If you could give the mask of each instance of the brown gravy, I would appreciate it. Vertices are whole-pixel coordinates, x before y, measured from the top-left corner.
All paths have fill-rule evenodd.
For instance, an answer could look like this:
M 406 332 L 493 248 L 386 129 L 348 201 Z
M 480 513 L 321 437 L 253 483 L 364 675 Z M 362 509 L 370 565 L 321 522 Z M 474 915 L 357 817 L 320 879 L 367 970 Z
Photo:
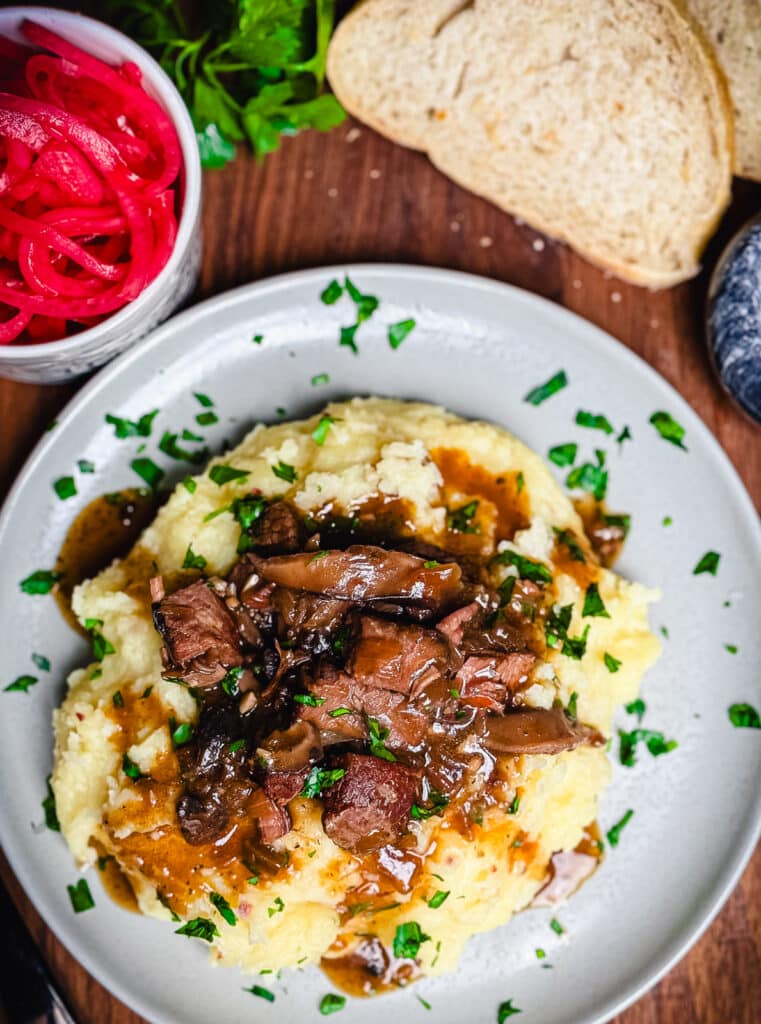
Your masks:
M 131 488 L 98 497 L 81 510 L 70 526 L 58 556 L 55 569 L 62 576 L 54 592 L 59 608 L 67 622 L 78 632 L 84 632 L 71 609 L 71 598 L 74 588 L 81 582 L 95 575 L 117 558 L 126 555 L 140 534 L 154 517 L 161 499 L 152 493 L 139 489 Z
M 367 936 L 349 952 L 341 952 L 342 939 L 337 940 L 332 948 L 336 954 L 326 955 L 321 959 L 320 966 L 336 987 L 355 997 L 375 995 L 405 986 L 420 976 L 420 969 L 414 960 L 396 958 L 375 936 Z

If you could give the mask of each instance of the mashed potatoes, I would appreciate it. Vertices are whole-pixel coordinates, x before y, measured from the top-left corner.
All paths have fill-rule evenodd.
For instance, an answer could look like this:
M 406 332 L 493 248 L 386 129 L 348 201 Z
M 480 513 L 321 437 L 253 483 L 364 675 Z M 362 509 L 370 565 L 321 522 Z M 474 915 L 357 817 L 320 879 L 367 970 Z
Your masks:
M 504 759 L 499 769 L 506 805 L 521 797 L 515 814 L 495 805 L 467 829 L 455 828 L 446 814 L 410 823 L 416 869 L 386 908 L 362 905 L 362 859 L 336 845 L 323 833 L 320 801 L 298 797 L 289 804 L 294 828 L 274 845 L 290 854 L 287 866 L 274 877 L 254 880 L 245 866 L 185 843 L 177 827 L 175 804 L 181 788 L 170 731 L 197 719 L 198 706 L 190 690 L 162 678 L 161 640 L 152 623 L 148 579 L 157 573 L 178 580 L 188 550 L 206 560 L 206 573 L 227 573 L 234 562 L 240 529 L 230 512 L 209 516 L 255 488 L 267 496 L 283 496 L 306 514 L 327 508 L 344 514 L 371 498 L 400 499 L 420 538 L 444 547 L 448 513 L 478 500 L 478 532 L 462 536 L 471 553 L 487 556 L 506 548 L 552 568 L 555 605 L 574 605 L 568 635 L 579 637 L 589 625 L 585 651 L 578 661 L 554 647 L 534 669 L 523 699 L 534 707 L 568 706 L 574 693 L 578 719 L 608 735 L 615 706 L 635 698 L 643 673 L 658 655 L 658 644 L 647 626 L 647 607 L 655 594 L 596 565 L 577 514 L 540 459 L 504 430 L 484 423 L 470 422 L 428 405 L 367 398 L 327 407 L 331 419 L 322 445 L 311 436 L 320 419 L 255 428 L 237 449 L 215 460 L 190 489 L 180 484 L 128 557 L 76 588 L 73 604 L 79 619 L 101 620 L 100 632 L 115 649 L 100 662 L 71 674 L 67 698 L 55 716 L 56 751 L 53 784 L 62 831 L 80 865 L 93 864 L 100 853 L 114 856 L 127 876 L 142 912 L 170 920 L 168 905 L 185 920 L 207 921 L 215 961 L 257 971 L 317 962 L 332 945 L 334 953 L 350 945 L 354 934 L 372 932 L 389 948 L 400 923 L 416 922 L 426 937 L 417 953 L 422 972 L 436 975 L 454 968 L 470 934 L 495 928 L 529 903 L 545 881 L 552 852 L 573 849 L 596 814 L 597 800 L 611 773 L 604 747 L 587 745 L 559 754 Z M 590 565 L 609 617 L 581 617 Z M 556 531 L 572 530 L 587 556 L 584 563 L 560 555 Z M 509 479 L 525 518 L 513 527 L 502 495 Z M 214 465 L 232 467 L 248 474 L 223 482 Z M 613 674 L 603 660 L 607 652 L 622 663 Z M 517 572 L 512 564 L 497 568 L 497 580 Z

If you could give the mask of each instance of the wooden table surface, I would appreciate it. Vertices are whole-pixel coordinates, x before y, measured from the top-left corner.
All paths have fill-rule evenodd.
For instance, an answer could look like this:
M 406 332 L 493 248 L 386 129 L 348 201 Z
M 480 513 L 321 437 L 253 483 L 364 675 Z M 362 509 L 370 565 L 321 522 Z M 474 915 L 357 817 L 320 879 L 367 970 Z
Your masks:
M 718 438 L 743 479 L 757 507 L 761 507 L 761 432 L 736 411 L 718 387 L 709 367 L 701 328 L 707 275 L 685 286 L 658 293 L 625 285 L 446 180 L 422 156 L 393 145 L 349 121 L 327 136 L 311 133 L 285 141 L 283 148 L 260 165 L 244 154 L 224 170 L 207 172 L 204 183 L 204 258 L 198 298 L 281 271 L 343 261 L 397 261 L 457 268 L 516 284 L 570 308 L 611 333 L 644 358 L 681 392 Z M 660 984 L 614 1021 L 624 1024 L 757 1024 L 761 1018 L 761 848 L 725 908 L 686 958 Z M 42 387 L 0 381 L 0 496 L 4 493 L 45 427 L 76 390 L 76 386 Z M 2 860 L 0 871 L 82 1024 L 139 1024 L 140 1019 L 95 982 L 48 930 Z M 724 242 L 749 214 L 761 208 L 761 188 L 737 182 L 735 200 L 705 258 L 710 269 Z

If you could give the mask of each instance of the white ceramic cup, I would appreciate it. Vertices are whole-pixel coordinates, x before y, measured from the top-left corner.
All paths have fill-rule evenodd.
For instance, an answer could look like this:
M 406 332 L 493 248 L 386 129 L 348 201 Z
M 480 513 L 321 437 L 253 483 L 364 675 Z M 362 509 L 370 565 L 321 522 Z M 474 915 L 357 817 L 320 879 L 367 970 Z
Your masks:
M 140 67 L 146 92 L 159 102 L 175 126 L 182 153 L 180 217 L 175 245 L 166 265 L 150 285 L 134 300 L 99 324 L 64 339 L 32 345 L 0 345 L 0 376 L 15 380 L 38 383 L 61 383 L 90 372 L 113 358 L 164 320 L 186 300 L 195 287 L 200 267 L 201 241 L 200 215 L 201 203 L 201 164 L 193 125 L 187 109 L 174 85 L 158 64 L 146 51 L 120 32 L 98 21 L 75 13 L 44 7 L 19 6 L 0 10 L 0 34 L 23 41 L 18 28 L 24 19 L 34 20 L 111 65 L 131 61 Z

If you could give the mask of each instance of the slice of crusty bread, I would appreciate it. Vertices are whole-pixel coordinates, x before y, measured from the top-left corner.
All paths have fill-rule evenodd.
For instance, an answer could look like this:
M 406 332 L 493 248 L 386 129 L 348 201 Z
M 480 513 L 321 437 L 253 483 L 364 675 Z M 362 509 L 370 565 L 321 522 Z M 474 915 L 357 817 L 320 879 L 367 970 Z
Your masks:
M 728 77 L 735 118 L 736 155 L 735 170 L 739 175 L 761 181 L 761 0 L 687 0 L 688 9 L 705 31 L 715 48 L 719 61 Z
M 706 43 L 674 2 L 658 0 L 365 0 L 338 26 L 328 54 L 328 74 L 335 93 L 350 112 L 398 142 L 423 151 L 449 176 L 543 231 L 570 244 L 589 259 L 628 280 L 656 287 L 668 286 L 696 274 L 700 254 L 729 198 L 732 157 L 732 126 L 726 86 Z

